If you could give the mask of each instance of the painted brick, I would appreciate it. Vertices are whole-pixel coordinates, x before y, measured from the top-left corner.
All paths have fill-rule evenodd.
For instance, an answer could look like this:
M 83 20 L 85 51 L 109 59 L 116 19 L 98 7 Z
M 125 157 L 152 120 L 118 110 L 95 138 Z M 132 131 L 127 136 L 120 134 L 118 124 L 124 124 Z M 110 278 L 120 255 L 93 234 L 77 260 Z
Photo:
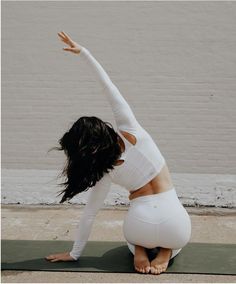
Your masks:
M 171 171 L 182 173 L 236 174 L 235 148 L 236 132 L 236 58 L 235 47 L 236 3 L 232 1 L 187 2 L 143 1 L 90 1 L 36 1 L 2 1 L 2 168 L 47 169 L 61 169 L 64 156 L 60 153 L 47 153 L 49 148 L 56 145 L 57 141 L 66 129 L 81 115 L 95 115 L 115 125 L 110 107 L 93 75 L 78 56 L 66 53 L 62 50 L 63 44 L 58 39 L 57 32 L 63 30 L 69 33 L 73 39 L 88 48 L 103 66 L 129 103 L 141 125 L 148 130 L 165 156 Z

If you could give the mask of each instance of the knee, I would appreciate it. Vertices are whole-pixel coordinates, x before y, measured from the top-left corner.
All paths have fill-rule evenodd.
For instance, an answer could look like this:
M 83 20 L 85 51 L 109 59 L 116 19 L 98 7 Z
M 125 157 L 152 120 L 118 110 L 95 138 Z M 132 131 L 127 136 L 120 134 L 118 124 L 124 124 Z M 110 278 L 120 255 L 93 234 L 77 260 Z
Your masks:
M 132 244 L 127 241 L 126 240 L 127 244 L 127 245 L 132 254 L 135 255 L 135 245 Z
M 181 248 L 179 249 L 175 249 L 177 250 L 172 249 L 172 253 L 170 259 L 174 258 L 178 253 L 179 255 L 179 252 L 183 249 Z

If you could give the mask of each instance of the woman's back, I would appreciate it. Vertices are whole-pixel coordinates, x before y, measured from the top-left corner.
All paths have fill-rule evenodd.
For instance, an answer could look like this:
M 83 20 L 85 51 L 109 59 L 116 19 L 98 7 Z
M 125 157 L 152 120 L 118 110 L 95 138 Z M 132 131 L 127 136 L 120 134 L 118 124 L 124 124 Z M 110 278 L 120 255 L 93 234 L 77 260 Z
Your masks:
M 166 191 L 172 188 L 173 186 L 170 173 L 168 167 L 165 162 L 165 165 L 161 168 L 160 172 L 156 174 L 156 176 L 149 181 L 144 185 L 138 188 L 130 194 L 129 198 L 130 200 L 139 196 L 147 195 L 151 194 L 155 194 Z M 137 138 L 133 135 L 129 133 L 124 131 L 120 131 L 123 137 L 122 141 L 126 145 L 125 140 L 128 140 L 130 144 L 135 145 L 137 142 Z M 120 159 L 118 164 L 117 165 L 117 166 L 122 165 L 125 161 L 124 159 Z
M 115 168 L 109 172 L 113 183 L 116 183 L 124 187 L 130 191 L 134 191 L 144 186 L 156 176 L 158 175 L 165 164 L 165 160 L 157 146 L 151 137 L 146 131 L 145 129 L 140 126 L 132 131 L 132 135 L 136 143 L 134 145 L 124 137 L 120 129 L 118 133 L 125 145 L 125 149 L 122 154 L 120 158 L 124 162 L 122 164 L 115 166 Z

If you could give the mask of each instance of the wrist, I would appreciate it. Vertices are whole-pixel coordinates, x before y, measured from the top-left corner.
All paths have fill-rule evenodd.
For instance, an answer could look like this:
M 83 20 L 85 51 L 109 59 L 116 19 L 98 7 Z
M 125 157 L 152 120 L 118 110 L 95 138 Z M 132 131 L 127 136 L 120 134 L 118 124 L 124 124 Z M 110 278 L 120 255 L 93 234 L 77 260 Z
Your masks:
M 74 260 L 78 260 L 78 258 L 76 258 L 72 252 L 69 252 L 69 254 Z
M 80 46 L 80 50 L 79 54 L 84 55 L 89 53 L 89 50 L 86 48 L 82 46 Z

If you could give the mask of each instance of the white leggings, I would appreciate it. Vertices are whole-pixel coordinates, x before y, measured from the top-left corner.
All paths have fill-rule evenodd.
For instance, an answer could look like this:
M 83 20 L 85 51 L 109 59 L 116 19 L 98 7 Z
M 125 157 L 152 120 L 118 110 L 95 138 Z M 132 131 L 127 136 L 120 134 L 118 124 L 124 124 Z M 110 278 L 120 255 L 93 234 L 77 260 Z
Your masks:
M 191 236 L 191 220 L 186 210 L 179 200 L 174 187 L 172 189 L 165 192 L 152 195 L 143 196 L 135 198 L 130 201 L 130 207 L 125 217 L 123 228 L 124 236 L 127 242 L 128 247 L 133 254 L 135 253 L 135 244 L 150 249 L 160 247 L 172 249 L 172 253 L 171 258 L 175 257 L 189 241 Z

